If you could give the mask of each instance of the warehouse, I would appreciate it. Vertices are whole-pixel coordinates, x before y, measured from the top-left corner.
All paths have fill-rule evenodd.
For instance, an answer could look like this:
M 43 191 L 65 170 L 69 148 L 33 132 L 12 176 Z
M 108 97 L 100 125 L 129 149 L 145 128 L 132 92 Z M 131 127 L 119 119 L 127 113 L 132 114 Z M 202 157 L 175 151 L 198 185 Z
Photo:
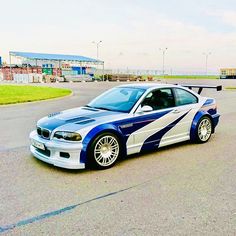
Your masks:
M 104 62 L 99 60 L 82 56 L 76 55 L 49 54 L 41 53 L 19 52 L 14 52 L 9 52 L 10 64 L 2 67 L 1 70 L 3 80 L 13 80 L 16 82 L 21 82 L 25 83 L 30 82 L 43 82 L 66 81 L 88 81 L 92 79 L 96 70 L 100 65 L 104 71 Z M 13 59 L 18 63 L 12 64 Z

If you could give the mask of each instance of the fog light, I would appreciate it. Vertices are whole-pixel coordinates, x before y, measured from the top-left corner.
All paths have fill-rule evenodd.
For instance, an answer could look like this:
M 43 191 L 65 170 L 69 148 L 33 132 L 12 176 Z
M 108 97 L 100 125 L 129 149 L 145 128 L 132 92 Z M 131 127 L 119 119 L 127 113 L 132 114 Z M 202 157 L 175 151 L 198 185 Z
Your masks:
M 68 158 L 66 159 L 70 158 L 70 154 L 65 152 L 60 152 L 60 157 L 64 158 Z

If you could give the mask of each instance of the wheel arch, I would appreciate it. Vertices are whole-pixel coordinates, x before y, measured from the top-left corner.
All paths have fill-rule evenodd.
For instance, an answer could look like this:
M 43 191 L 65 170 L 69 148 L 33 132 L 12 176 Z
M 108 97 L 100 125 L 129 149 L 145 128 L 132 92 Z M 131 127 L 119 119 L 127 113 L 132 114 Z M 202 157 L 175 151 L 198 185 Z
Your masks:
M 211 115 L 205 111 L 199 111 L 195 116 L 192 123 L 190 130 L 190 139 L 191 141 L 195 141 L 196 139 L 196 130 L 199 122 L 203 117 L 207 117 L 211 120 L 212 124 L 212 133 L 214 133 L 214 129 L 215 129 L 213 125 L 213 119 Z
M 126 142 L 124 137 L 121 131 L 115 125 L 109 124 L 102 124 L 104 125 L 100 125 L 92 129 L 85 137 L 82 143 L 83 144 L 83 148 L 81 151 L 80 157 L 81 161 L 82 162 L 86 164 L 88 160 L 88 155 L 89 149 L 92 143 L 95 139 L 98 136 L 104 133 L 110 133 L 116 135 L 120 144 L 121 151 L 121 155 L 127 155 L 127 151 Z

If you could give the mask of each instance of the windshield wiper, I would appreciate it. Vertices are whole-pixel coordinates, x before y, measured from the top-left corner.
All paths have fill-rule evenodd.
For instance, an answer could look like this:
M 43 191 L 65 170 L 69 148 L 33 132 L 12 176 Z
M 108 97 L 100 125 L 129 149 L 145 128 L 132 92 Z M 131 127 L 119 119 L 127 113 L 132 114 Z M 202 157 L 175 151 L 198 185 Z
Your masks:
M 94 108 L 103 110 L 112 111 L 114 111 L 112 109 L 101 107 L 92 107 Z
M 88 105 L 84 105 L 84 107 L 93 108 L 95 107 L 93 107 Z

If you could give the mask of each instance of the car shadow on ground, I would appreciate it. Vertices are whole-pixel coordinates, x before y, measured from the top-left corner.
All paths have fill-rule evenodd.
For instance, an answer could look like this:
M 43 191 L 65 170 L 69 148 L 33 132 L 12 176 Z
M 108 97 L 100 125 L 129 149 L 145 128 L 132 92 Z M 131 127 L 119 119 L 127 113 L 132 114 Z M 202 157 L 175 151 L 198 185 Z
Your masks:
M 118 167 L 125 164 L 127 162 L 129 162 L 135 159 L 147 158 L 151 158 L 152 157 L 148 155 L 157 154 L 162 154 L 168 151 L 181 148 L 184 146 L 189 145 L 197 145 L 190 141 L 186 141 L 184 142 L 178 143 L 159 148 L 152 150 L 144 151 L 140 153 L 129 155 L 130 156 L 121 157 L 113 168 Z M 38 168 L 45 168 L 49 171 L 64 172 L 62 173 L 69 174 L 81 174 L 92 173 L 96 171 L 107 171 L 105 170 L 98 170 L 87 167 L 84 169 L 66 169 L 55 166 L 44 162 L 40 160 L 39 160 L 31 155 L 30 157 L 34 165 L 37 165 Z
M 143 158 L 148 158 L 148 155 L 159 154 L 163 154 L 168 151 L 169 153 L 170 149 L 172 150 L 182 148 L 183 146 L 187 146 L 196 145 L 196 144 L 190 141 L 186 141 L 182 142 L 170 145 L 167 146 L 154 149 L 140 152 L 140 153 L 133 154 L 125 157 L 121 157 L 119 161 L 118 160 L 118 164 L 121 164 L 134 159 Z M 150 155 L 149 157 L 151 157 Z
M 71 174 L 85 173 L 89 171 L 89 169 L 67 169 L 55 166 L 51 164 L 49 164 L 40 160 L 36 158 L 32 155 L 30 155 L 30 159 L 31 159 L 33 165 L 37 165 L 37 168 L 44 168 L 49 171 L 53 171 L 66 173 Z

